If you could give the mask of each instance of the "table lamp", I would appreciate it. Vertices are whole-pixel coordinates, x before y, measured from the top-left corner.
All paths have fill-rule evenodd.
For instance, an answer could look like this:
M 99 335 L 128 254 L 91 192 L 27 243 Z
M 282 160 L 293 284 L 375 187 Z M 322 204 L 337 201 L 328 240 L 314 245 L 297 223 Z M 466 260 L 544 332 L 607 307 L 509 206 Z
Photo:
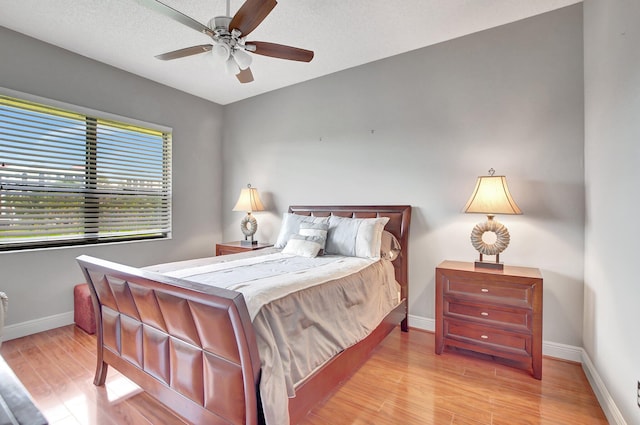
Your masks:
M 499 254 L 506 249 L 510 241 L 510 236 L 506 227 L 493 218 L 497 214 L 523 214 L 510 194 L 505 176 L 494 176 L 495 170 L 491 168 L 488 176 L 482 176 L 478 177 L 475 188 L 464 209 L 464 213 L 481 213 L 487 215 L 487 221 L 476 225 L 471 234 L 471 243 L 479 253 L 479 261 L 475 261 L 475 266 L 502 270 L 504 266 L 499 261 Z M 485 232 L 495 232 L 496 240 L 491 244 L 487 243 L 482 239 Z M 490 255 L 495 256 L 495 262 L 483 261 L 483 255 Z
M 257 221 L 251 213 L 255 211 L 263 211 L 264 207 L 260 199 L 257 189 L 248 184 L 246 188 L 241 189 L 241 192 L 237 202 L 232 211 L 246 211 L 247 215 L 242 220 L 240 225 L 241 230 L 245 237 L 245 240 L 241 241 L 241 245 L 252 245 L 257 244 L 257 241 L 253 239 L 253 235 L 257 232 Z

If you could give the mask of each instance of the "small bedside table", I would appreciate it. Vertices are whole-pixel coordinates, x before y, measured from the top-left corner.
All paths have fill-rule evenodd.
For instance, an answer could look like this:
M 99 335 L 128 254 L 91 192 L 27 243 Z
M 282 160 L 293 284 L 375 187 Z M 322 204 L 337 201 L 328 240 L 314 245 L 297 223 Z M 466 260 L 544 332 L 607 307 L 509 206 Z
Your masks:
M 242 245 L 240 241 L 234 241 L 232 242 L 228 242 L 220 243 L 216 244 L 216 256 L 238 253 L 256 250 L 265 248 L 273 246 L 273 244 L 265 243 L 259 243 L 251 245 Z
M 527 368 L 531 367 L 532 374 L 537 380 L 542 378 L 542 298 L 543 280 L 539 270 L 534 268 L 507 266 L 502 270 L 486 269 L 475 267 L 473 263 L 450 261 L 445 261 L 436 267 L 436 323 L 435 352 L 440 355 L 446 345 L 456 347 L 515 361 Z

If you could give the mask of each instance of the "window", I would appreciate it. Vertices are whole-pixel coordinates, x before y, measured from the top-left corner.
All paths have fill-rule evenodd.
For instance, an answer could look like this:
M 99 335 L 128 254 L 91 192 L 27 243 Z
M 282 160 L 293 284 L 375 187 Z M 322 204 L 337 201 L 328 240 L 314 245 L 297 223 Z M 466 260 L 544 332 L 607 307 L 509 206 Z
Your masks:
M 114 120 L 97 117 L 98 113 L 86 114 L 72 111 L 69 105 L 61 108 L 19 99 L 0 93 L 0 250 L 96 243 L 102 242 L 169 237 L 171 230 L 171 133 L 165 129 L 155 129 L 142 125 L 124 122 L 122 118 Z

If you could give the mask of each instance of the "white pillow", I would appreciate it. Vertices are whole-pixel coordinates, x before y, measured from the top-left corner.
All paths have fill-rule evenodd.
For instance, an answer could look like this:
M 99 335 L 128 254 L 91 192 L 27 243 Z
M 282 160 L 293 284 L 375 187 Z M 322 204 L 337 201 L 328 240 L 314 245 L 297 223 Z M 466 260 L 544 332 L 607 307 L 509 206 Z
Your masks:
M 317 256 L 321 248 L 324 244 L 325 238 L 318 236 L 306 236 L 295 234 L 297 235 L 292 235 L 282 251 L 282 253 L 296 255 L 311 258 L 313 258 Z
M 312 223 L 328 223 L 328 217 L 322 217 L 304 216 L 292 213 L 284 213 L 281 228 L 276 242 L 274 245 L 275 248 L 284 248 L 292 235 L 298 234 L 301 223 L 305 222 Z
M 376 259 L 380 259 L 381 237 L 384 227 L 389 220 L 389 217 L 369 218 L 348 218 L 336 216 L 330 216 L 329 221 L 329 228 L 325 250 L 325 254 L 333 254 Z

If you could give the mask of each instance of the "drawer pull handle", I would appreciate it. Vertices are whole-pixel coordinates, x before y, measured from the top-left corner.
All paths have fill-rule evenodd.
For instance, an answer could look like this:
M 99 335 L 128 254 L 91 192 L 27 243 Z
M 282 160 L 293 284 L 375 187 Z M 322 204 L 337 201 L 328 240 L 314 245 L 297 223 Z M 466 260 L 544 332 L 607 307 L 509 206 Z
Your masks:
M 484 316 L 489 316 L 489 313 L 487 312 L 481 312 L 481 315 Z
M 486 293 L 490 292 L 489 291 L 489 289 L 483 288 L 482 287 L 481 292 Z
M 481 338 L 483 339 L 487 339 L 490 338 L 486 335 L 481 335 Z

